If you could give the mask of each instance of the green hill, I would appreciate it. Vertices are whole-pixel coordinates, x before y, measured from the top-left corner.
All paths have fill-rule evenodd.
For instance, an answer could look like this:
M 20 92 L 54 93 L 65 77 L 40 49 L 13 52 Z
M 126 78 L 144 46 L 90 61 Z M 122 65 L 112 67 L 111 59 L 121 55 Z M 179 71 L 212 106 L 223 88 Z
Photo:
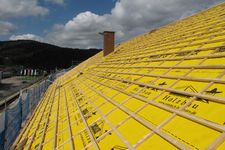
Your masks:
M 78 49 L 64 48 L 56 46 L 50 44 L 42 43 L 36 41 L 26 40 L 20 40 L 16 41 L 0 41 L 0 65 L 4 67 L 5 66 L 21 66 L 33 68 L 44 69 L 50 70 L 48 69 L 63 68 L 67 68 L 71 66 L 72 64 L 81 62 L 92 56 L 100 51 L 99 49 Z

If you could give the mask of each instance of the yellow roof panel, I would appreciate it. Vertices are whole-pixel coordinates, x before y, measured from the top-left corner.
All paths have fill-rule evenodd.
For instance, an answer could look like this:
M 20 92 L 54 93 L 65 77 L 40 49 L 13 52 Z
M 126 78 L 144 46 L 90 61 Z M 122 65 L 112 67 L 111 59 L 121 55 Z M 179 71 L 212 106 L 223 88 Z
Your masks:
M 187 18 L 175 22 L 129 40 L 115 46 L 115 51 L 106 57 L 103 57 L 101 52 L 76 67 L 54 81 L 45 94 L 42 100 L 14 143 L 13 148 L 18 149 L 110 149 L 165 149 L 225 149 L 225 143 L 225 41 L 225 3 L 224 3 Z

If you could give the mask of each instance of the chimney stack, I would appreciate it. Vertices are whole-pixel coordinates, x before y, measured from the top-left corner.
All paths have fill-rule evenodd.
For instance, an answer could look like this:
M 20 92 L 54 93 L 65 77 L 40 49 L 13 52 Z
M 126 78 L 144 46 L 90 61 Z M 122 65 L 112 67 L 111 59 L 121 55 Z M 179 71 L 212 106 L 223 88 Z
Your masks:
M 104 48 L 103 55 L 106 56 L 112 52 L 114 51 L 114 40 L 115 32 L 111 31 L 105 31 L 103 32 L 104 40 Z

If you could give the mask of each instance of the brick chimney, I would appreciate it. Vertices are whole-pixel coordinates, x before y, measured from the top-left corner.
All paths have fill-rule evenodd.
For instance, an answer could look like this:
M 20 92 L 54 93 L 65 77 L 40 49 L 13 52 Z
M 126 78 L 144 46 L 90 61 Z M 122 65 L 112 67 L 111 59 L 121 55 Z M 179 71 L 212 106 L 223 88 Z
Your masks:
M 114 40 L 115 32 L 111 31 L 105 31 L 103 32 L 104 40 L 104 48 L 103 55 L 106 56 L 112 52 L 114 51 Z

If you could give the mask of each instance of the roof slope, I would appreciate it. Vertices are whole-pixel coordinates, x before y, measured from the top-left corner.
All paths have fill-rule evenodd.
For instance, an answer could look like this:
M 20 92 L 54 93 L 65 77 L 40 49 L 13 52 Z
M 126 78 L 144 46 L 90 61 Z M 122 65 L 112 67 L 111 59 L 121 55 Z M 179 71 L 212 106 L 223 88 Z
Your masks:
M 116 51 L 105 58 L 102 57 L 100 53 L 67 73 L 56 80 L 50 87 L 40 103 L 31 119 L 18 137 L 14 144 L 17 148 L 22 147 L 26 149 L 32 148 L 55 149 L 115 149 L 147 149 L 151 146 L 151 149 L 225 149 L 225 52 L 225 3 L 217 6 L 192 16 L 136 37 L 128 41 L 116 46 Z

